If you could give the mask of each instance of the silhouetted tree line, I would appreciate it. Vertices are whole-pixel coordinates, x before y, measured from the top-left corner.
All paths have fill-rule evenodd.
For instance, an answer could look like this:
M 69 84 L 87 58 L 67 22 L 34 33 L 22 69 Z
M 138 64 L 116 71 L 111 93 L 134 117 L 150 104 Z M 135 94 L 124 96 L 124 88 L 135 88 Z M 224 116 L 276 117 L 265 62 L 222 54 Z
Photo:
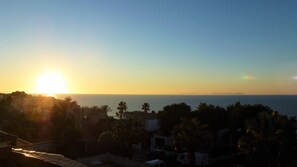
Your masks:
M 213 157 L 223 155 L 228 155 L 231 164 L 240 162 L 246 166 L 265 166 L 269 167 L 288 166 L 297 166 L 296 157 L 297 153 L 296 128 L 296 117 L 289 117 L 279 114 L 268 107 L 260 104 L 256 105 L 248 105 L 237 102 L 228 106 L 225 108 L 204 103 L 199 104 L 196 109 L 192 110 L 190 106 L 184 103 L 167 105 L 162 110 L 156 113 L 159 121 L 160 131 L 165 135 L 173 137 L 173 149 L 177 152 L 188 152 L 192 154 L 197 151 L 209 153 Z M 149 138 L 152 134 L 145 131 L 143 122 L 136 119 L 122 119 L 128 107 L 125 101 L 120 102 L 118 108 L 119 111 L 117 115 L 120 119 L 99 119 L 92 121 L 89 117 L 96 117 L 100 113 L 106 113 L 112 110 L 106 105 L 102 106 L 82 107 L 70 98 L 66 98 L 63 100 L 56 99 L 52 97 L 28 95 L 24 92 L 17 91 L 10 94 L 0 94 L 0 123 L 1 129 L 31 142 L 49 140 L 53 140 L 57 142 L 57 151 L 67 156 L 75 158 L 82 155 L 92 149 L 97 153 L 101 151 L 110 151 L 131 157 L 133 153 L 132 150 L 132 144 L 142 143 L 143 146 L 149 146 Z M 86 140 L 95 140 L 95 146 L 79 145 Z M 149 103 L 144 103 L 140 108 L 144 113 L 149 113 Z M 243 155 L 242 159 L 236 155 Z M 226 143 L 222 145 L 222 141 Z
M 220 148 L 216 146 L 219 142 L 214 140 L 218 138 L 217 134 L 221 131 L 229 131 L 226 135 L 230 142 L 223 153 L 233 155 L 237 153 L 242 153 L 246 156 L 240 161 L 246 166 L 265 166 L 269 167 L 290 166 L 297 166 L 296 158 L 297 154 L 296 117 L 289 117 L 282 115 L 268 107 L 260 104 L 252 105 L 241 104 L 238 102 L 224 108 L 204 103 L 199 104 L 197 108 L 192 112 L 190 107 L 184 103 L 170 105 L 166 106 L 158 114 L 161 129 L 164 134 L 173 136 L 175 149 L 181 152 L 185 151 L 193 154 L 196 151 L 213 154 Z M 237 162 L 236 156 L 230 159 L 232 165 Z
M 56 152 L 61 153 L 69 157 L 76 158 L 81 152 L 78 142 L 84 137 L 84 135 L 95 140 L 98 138 L 98 132 L 103 132 L 108 129 L 106 121 L 98 121 L 91 125 L 88 124 L 86 117 L 90 115 L 90 113 L 96 116 L 93 111 L 102 113 L 107 116 L 107 112 L 110 111 L 110 107 L 105 105 L 103 106 L 82 107 L 78 105 L 76 101 L 72 101 L 70 97 L 65 98 L 64 100 L 60 100 L 53 97 L 41 96 L 35 96 L 27 94 L 24 92 L 19 91 L 9 94 L 0 94 L 0 129 L 18 137 L 33 142 L 38 142 L 51 140 L 57 142 Z

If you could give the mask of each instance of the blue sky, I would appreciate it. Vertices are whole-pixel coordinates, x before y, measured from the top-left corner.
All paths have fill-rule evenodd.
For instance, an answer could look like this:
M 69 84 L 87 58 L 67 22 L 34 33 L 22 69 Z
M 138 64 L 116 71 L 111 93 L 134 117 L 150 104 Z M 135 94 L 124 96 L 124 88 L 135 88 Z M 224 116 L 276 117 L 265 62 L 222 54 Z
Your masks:
M 0 85 L 0 91 L 12 91 L 20 89 L 30 92 L 34 92 L 34 81 L 45 71 L 52 70 L 61 72 L 69 84 L 70 93 L 105 93 L 128 94 L 193 94 L 232 93 L 239 92 L 247 94 L 297 94 L 297 81 L 293 79 L 297 74 L 297 1 L 269 1 L 219 0 L 215 1 L 201 0 L 192 1 L 172 0 L 148 0 L 144 1 L 112 0 L 83 1 L 57 0 L 11 1 L 5 0 L 0 2 L 0 58 L 0 73 L 4 82 Z

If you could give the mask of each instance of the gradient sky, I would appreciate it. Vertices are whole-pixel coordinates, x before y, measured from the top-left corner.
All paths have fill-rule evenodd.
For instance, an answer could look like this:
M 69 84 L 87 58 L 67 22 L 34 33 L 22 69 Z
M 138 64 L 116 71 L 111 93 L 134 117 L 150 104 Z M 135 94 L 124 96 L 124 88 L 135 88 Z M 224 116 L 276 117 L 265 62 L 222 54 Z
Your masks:
M 11 92 L 17 90 L 22 90 L 31 93 L 36 90 L 36 81 L 40 75 L 48 71 L 55 71 L 61 74 L 66 82 L 69 93 L 129 94 L 230 94 L 234 93 L 255 94 L 297 94 L 297 1 L 249 0 L 177 0 L 92 0 L 18 0 L 0 0 L 0 92 Z

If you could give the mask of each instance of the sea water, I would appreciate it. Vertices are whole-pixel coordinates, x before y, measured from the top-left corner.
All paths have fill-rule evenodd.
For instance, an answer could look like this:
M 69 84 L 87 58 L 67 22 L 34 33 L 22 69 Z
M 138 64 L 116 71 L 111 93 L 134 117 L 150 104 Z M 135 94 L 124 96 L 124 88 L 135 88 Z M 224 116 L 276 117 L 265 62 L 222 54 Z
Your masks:
M 109 105 L 113 111 L 107 114 L 111 116 L 116 115 L 118 103 L 121 101 L 125 101 L 128 107 L 127 111 L 141 111 L 142 105 L 145 101 L 150 104 L 150 111 L 155 111 L 157 112 L 163 109 L 164 106 L 169 105 L 175 103 L 179 103 L 183 102 L 191 106 L 192 110 L 195 110 L 200 103 L 204 103 L 226 107 L 231 104 L 238 102 L 242 104 L 262 104 L 268 106 L 275 111 L 277 111 L 281 114 L 291 116 L 297 116 L 297 95 L 99 95 L 77 94 L 61 94 L 56 96 L 57 98 L 62 99 L 70 96 L 73 100 L 77 101 L 79 105 L 84 106 L 94 106 Z

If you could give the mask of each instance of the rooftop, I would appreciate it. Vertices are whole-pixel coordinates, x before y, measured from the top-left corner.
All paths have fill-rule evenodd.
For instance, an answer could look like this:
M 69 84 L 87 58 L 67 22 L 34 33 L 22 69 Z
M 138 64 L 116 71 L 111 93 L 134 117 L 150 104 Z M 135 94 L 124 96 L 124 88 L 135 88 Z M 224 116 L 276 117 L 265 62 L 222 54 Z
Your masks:
M 88 167 L 80 163 L 65 157 L 63 155 L 50 153 L 41 152 L 29 150 L 17 149 L 12 149 L 12 152 L 20 154 L 22 154 L 27 157 L 38 159 L 44 161 L 44 162 L 56 165 L 63 167 Z

